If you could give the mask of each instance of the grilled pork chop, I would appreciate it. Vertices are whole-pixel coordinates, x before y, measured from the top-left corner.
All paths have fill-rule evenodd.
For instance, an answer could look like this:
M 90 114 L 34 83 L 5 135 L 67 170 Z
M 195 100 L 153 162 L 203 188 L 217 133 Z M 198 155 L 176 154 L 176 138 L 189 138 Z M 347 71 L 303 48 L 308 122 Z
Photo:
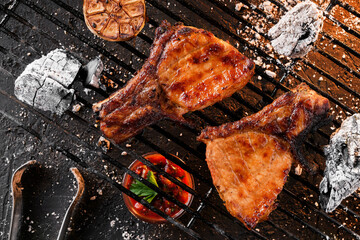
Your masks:
M 312 91 L 306 84 L 300 84 L 297 88 L 283 95 L 259 112 L 235 122 L 226 124 L 216 127 L 207 127 L 197 139 L 207 144 L 206 153 L 206 159 L 215 185 L 226 207 L 230 213 L 244 223 L 247 228 L 251 229 L 259 222 L 266 219 L 272 210 L 276 208 L 275 201 L 286 180 L 294 158 L 305 164 L 299 149 L 303 137 L 326 118 L 329 107 L 329 100 Z
M 101 130 L 108 137 L 119 143 L 135 135 L 145 127 L 165 117 L 175 120 L 185 122 L 182 115 L 190 111 L 202 109 L 231 95 L 245 86 L 254 73 L 254 63 L 229 44 L 217 38 L 211 33 L 202 29 L 186 26 L 180 24 L 172 26 L 165 20 L 156 31 L 155 39 L 149 57 L 135 77 L 131 79 L 127 85 L 108 98 L 93 105 L 93 110 L 99 113 Z

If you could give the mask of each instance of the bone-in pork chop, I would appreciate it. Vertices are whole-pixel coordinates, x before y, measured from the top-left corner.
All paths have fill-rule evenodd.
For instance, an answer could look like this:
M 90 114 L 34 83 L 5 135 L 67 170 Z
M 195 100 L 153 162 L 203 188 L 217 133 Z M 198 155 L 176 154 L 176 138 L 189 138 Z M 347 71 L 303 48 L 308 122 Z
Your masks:
M 148 58 L 139 72 L 131 79 L 127 85 L 105 100 L 94 104 L 93 110 L 99 113 L 101 129 L 105 135 L 118 143 L 123 141 L 139 132 L 145 127 L 163 118 L 170 118 L 174 120 L 183 121 L 182 115 L 188 112 L 202 109 L 224 99 L 245 86 L 254 73 L 255 64 L 228 43 L 217 38 L 211 33 L 202 29 L 186 26 L 180 24 L 173 26 L 164 21 L 156 31 L 155 39 Z
M 308 132 L 326 119 L 330 101 L 311 90 L 306 84 L 302 84 L 291 91 L 283 95 L 259 112 L 235 122 L 222 125 L 218 127 L 207 127 L 197 139 L 207 144 L 206 157 L 213 181 L 226 207 L 230 213 L 244 223 L 247 228 L 253 228 L 259 222 L 266 219 L 272 210 L 276 208 L 275 201 L 286 180 L 294 158 L 307 166 L 299 150 L 301 146 L 301 141 Z

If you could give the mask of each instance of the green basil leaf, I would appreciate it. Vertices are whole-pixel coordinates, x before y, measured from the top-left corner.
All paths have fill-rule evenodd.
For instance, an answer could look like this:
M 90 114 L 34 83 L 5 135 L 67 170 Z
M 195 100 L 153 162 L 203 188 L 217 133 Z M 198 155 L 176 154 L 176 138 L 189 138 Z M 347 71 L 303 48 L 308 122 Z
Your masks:
M 144 197 L 144 198 L 147 202 L 151 203 L 153 199 L 157 196 L 158 193 L 139 181 L 135 179 L 135 180 L 131 185 L 129 190 L 140 197 Z M 149 171 L 147 176 L 147 180 L 154 185 L 158 187 L 158 186 L 154 173 L 151 171 Z

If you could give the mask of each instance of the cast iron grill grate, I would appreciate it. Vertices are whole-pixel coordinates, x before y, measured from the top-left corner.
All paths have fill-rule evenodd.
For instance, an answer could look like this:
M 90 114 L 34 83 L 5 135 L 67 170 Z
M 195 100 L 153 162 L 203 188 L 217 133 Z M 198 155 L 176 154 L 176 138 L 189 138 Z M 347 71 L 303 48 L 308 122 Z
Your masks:
M 328 46 L 317 44 L 311 56 L 303 59 L 296 59 L 292 61 L 281 59 L 245 37 L 242 33 L 235 30 L 234 26 L 238 23 L 252 34 L 257 33 L 268 43 L 267 34 L 258 28 L 250 18 L 246 19 L 243 14 L 234 11 L 233 3 L 226 3 L 220 0 L 207 0 L 201 1 L 175 0 L 171 3 L 155 0 L 146 0 L 149 19 L 147 26 L 134 41 L 106 44 L 90 35 L 83 22 L 83 17 L 79 3 L 61 0 L 50 0 L 47 4 L 33 0 L 16 0 L 6 4 L 0 4 L 0 36 L 40 56 L 49 50 L 44 45 L 22 35 L 22 31 L 30 35 L 44 38 L 51 47 L 56 48 L 67 44 L 57 39 L 56 31 L 65 31 L 71 41 L 76 41 L 82 50 L 87 49 L 93 54 L 102 54 L 116 71 L 105 69 L 104 76 L 122 87 L 125 82 L 118 79 L 129 79 L 140 67 L 147 56 L 148 47 L 152 44 L 154 28 L 158 26 L 161 19 L 167 19 L 171 22 L 180 21 L 192 26 L 194 21 L 198 21 L 199 26 L 214 32 L 217 36 L 232 42 L 253 59 L 259 57 L 267 64 L 271 64 L 277 76 L 273 78 L 268 76 L 264 65 L 256 65 L 256 78 L 262 81 L 251 81 L 244 90 L 233 95 L 230 99 L 203 110 L 190 114 L 189 118 L 200 124 L 196 130 L 185 126 L 178 127 L 168 122 L 161 122 L 150 127 L 141 135 L 136 136 L 134 142 L 146 149 L 158 152 L 192 174 L 199 187 L 195 190 L 191 189 L 166 173 L 158 169 L 150 162 L 142 157 L 140 152 L 130 150 L 124 145 L 113 145 L 114 153 L 107 153 L 98 148 L 95 141 L 79 135 L 83 129 L 97 138 L 101 136 L 100 131 L 93 126 L 94 119 L 91 113 L 91 103 L 96 101 L 83 94 L 80 86 L 75 99 L 86 108 L 85 113 L 66 112 L 66 116 L 76 121 L 80 129 L 70 126 L 60 118 L 53 117 L 32 109 L 16 100 L 9 89 L 0 89 L 1 94 L 11 99 L 31 114 L 38 117 L 69 139 L 79 142 L 99 155 L 104 162 L 117 168 L 121 173 L 126 172 L 156 191 L 167 199 L 184 208 L 188 217 L 175 220 L 153 208 L 143 201 L 142 203 L 194 238 L 201 238 L 205 235 L 197 225 L 201 224 L 212 230 L 219 239 L 255 238 L 264 239 L 282 237 L 300 239 L 305 231 L 308 238 L 359 238 L 359 211 L 356 203 L 360 198 L 356 192 L 352 196 L 355 200 L 341 204 L 335 214 L 327 214 L 320 209 L 317 203 L 318 183 L 324 168 L 321 145 L 329 139 L 330 129 L 320 129 L 305 144 L 321 172 L 316 176 L 298 176 L 291 171 L 288 182 L 279 197 L 279 206 L 270 216 L 270 220 L 260 224 L 255 230 L 247 231 L 241 223 L 227 212 L 218 197 L 208 173 L 201 165 L 205 166 L 204 146 L 194 141 L 201 128 L 207 125 L 218 125 L 225 122 L 237 120 L 246 115 L 258 111 L 282 93 L 301 82 L 305 82 L 313 89 L 330 100 L 337 118 L 333 121 L 333 127 L 338 127 L 344 115 L 358 112 L 357 103 L 360 99 L 360 89 L 356 86 L 360 78 L 356 61 L 360 59 L 360 45 L 354 40 L 350 46 L 346 38 L 327 31 L 327 24 L 332 24 L 350 39 L 360 40 L 359 30 L 338 19 L 340 10 L 354 16 L 360 21 L 360 5 L 358 9 L 343 1 L 332 1 L 326 4 L 325 25 L 320 37 L 322 42 L 342 49 L 341 53 L 352 59 L 350 63 L 339 57 L 337 52 L 329 52 Z M 115 154 L 127 151 L 132 159 L 138 159 L 184 189 L 193 194 L 196 200 L 189 208 L 185 206 L 129 170 Z M 72 147 L 48 141 L 48 136 L 15 117 L 12 120 L 37 137 L 46 141 L 60 152 L 100 178 L 107 180 L 121 191 L 137 199 L 134 195 L 111 177 L 83 160 Z M 0 44 L 1 57 L 11 59 L 23 68 L 28 63 L 26 59 L 19 59 L 22 50 L 13 49 L 13 45 Z M 276 23 L 278 18 L 269 16 L 258 5 L 246 0 L 240 0 L 256 17 L 266 17 L 268 26 Z M 191 159 L 194 164 L 187 161 L 186 165 L 170 154 L 176 151 Z M 98 100 L 107 97 L 109 93 L 94 89 L 97 93 L 92 97 Z M 283 3 L 276 0 L 269 0 L 283 12 L 288 9 Z M 4 70 L 15 79 L 19 72 L 5 65 Z M 336 66 L 340 72 L 331 71 L 322 64 L 321 59 L 326 59 L 328 66 Z M 325 78 L 321 83 L 313 81 L 308 75 Z M 179 137 L 179 131 L 185 131 L 190 140 Z M 343 101 L 338 95 L 350 96 L 350 102 Z M 118 48 L 129 57 L 121 57 L 117 52 Z M 42 21 L 57 28 L 55 32 Z M 219 218 L 214 220 L 211 216 L 212 212 Z M 159 140 L 153 140 L 152 135 L 158 136 Z M 53 13 L 59 12 L 63 19 Z M 332 91 L 334 85 L 338 92 Z M 295 71 L 299 67 L 303 71 Z M 29 14 L 33 15 L 29 20 Z

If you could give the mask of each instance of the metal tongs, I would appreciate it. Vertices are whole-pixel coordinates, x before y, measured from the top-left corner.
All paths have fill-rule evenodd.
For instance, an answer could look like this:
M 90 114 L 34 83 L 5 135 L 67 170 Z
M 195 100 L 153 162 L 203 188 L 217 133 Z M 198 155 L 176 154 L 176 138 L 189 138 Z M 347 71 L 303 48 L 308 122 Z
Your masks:
M 31 167 L 41 166 L 34 160 L 27 162 L 18 168 L 14 173 L 12 177 L 12 186 L 13 207 L 12 211 L 10 231 L 9 240 L 15 240 L 19 239 L 20 228 L 21 226 L 21 221 L 23 213 L 23 203 L 22 194 L 23 188 L 21 180 L 23 175 L 25 171 Z M 81 174 L 77 168 L 70 168 L 70 169 L 77 181 L 77 186 L 78 190 L 73 200 L 68 208 L 66 212 L 59 231 L 58 235 L 57 240 L 61 240 L 65 238 L 68 225 L 73 212 L 76 206 L 80 200 L 84 192 L 85 188 L 85 183 L 83 178 Z

